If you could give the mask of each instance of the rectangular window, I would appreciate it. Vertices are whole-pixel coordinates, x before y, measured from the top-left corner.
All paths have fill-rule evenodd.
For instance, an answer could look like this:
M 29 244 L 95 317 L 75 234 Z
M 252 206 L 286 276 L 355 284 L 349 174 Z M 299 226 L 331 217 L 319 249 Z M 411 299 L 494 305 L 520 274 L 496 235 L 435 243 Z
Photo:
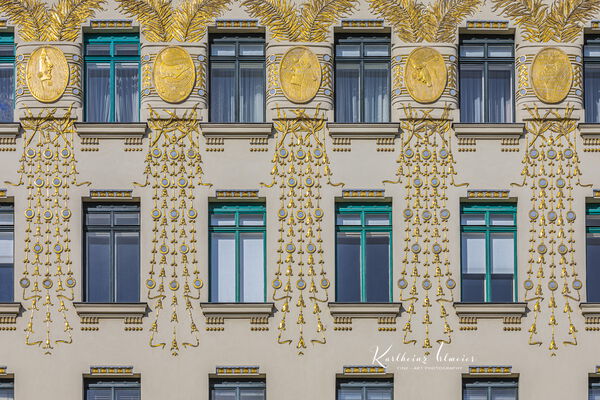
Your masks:
M 600 302 L 600 203 L 587 204 L 586 227 L 586 269 L 587 291 L 587 302 Z
M 85 400 L 141 400 L 140 385 L 139 380 L 135 379 L 121 379 L 117 380 L 85 380 Z
M 491 204 L 468 204 L 461 205 L 461 250 L 462 302 L 511 302 L 516 301 L 516 237 L 517 233 L 516 222 L 516 206 L 507 203 Z
M 514 121 L 514 41 L 511 37 L 503 36 L 494 37 L 488 36 L 466 36 L 461 38 L 459 56 L 459 86 L 461 122 L 470 123 L 510 123 Z
M 0 33 L 0 123 L 6 123 L 13 122 L 13 113 L 15 100 L 14 98 L 15 90 L 14 86 L 15 82 L 15 51 L 14 38 L 12 34 L 4 34 Z
M 265 205 L 256 203 L 252 204 L 234 204 L 218 203 L 211 207 L 209 226 L 210 236 L 210 302 L 265 302 L 265 234 Z
M 589 381 L 589 393 L 588 400 L 600 400 L 600 378 L 590 378 Z
M 124 203 L 120 204 L 99 203 L 86 205 L 85 210 L 84 232 L 85 238 L 85 301 L 102 303 L 111 302 L 123 303 L 128 302 L 139 302 L 140 258 L 140 210 L 138 205 Z
M 0 382 L 0 400 L 14 400 L 14 383 L 12 379 L 1 379 Z
M 211 380 L 210 385 L 210 400 L 266 400 L 266 384 L 265 380 L 257 379 L 248 379 L 246 380 Z
M 0 204 L 0 303 L 12 302 L 14 299 L 13 289 L 14 279 L 14 210 L 12 205 L 6 204 Z
M 586 36 L 584 47 L 584 99 L 585 121 L 589 123 L 600 123 L 600 36 Z
M 517 400 L 518 396 L 518 382 L 513 379 L 499 379 L 487 380 L 465 379 L 463 381 L 463 400 Z
M 210 121 L 218 123 L 259 123 L 265 121 L 265 42 L 263 36 L 212 36 L 210 43 Z
M 345 35 L 336 38 L 335 51 L 335 119 L 337 123 L 376 123 L 389 122 L 390 118 L 390 38 L 386 36 L 351 36 Z
M 391 271 L 391 244 L 392 237 L 391 214 L 391 206 L 386 204 L 338 204 L 336 215 L 336 302 L 389 302 L 391 297 L 390 275 Z
M 122 34 L 120 35 L 86 35 L 84 39 L 85 53 L 85 120 L 89 122 L 116 122 L 127 123 L 139 121 L 139 108 L 140 96 L 139 77 L 140 73 L 139 36 L 132 34 Z
M 377 379 L 379 380 L 359 380 L 339 379 L 337 383 L 337 400 L 393 400 L 393 382 L 390 380 Z

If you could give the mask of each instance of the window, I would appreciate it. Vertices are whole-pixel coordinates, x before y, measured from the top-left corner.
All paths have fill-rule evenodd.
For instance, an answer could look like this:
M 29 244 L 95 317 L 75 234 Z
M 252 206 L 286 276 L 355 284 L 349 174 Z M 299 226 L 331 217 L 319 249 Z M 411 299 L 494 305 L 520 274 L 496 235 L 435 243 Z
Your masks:
M 600 203 L 587 205 L 586 226 L 586 269 L 587 291 L 587 302 L 600 302 Z
M 514 122 L 514 41 L 508 37 L 467 36 L 461 39 L 459 58 L 460 72 L 459 70 L 460 108 L 461 122 L 470 123 L 507 123 Z
M 389 302 L 391 297 L 390 273 L 391 269 L 391 239 L 392 235 L 391 218 L 391 206 L 383 204 L 342 204 L 337 207 L 336 220 L 336 300 L 340 302 Z
M 390 122 L 390 38 L 386 36 L 341 36 L 336 38 L 335 51 L 335 120 L 339 123 L 373 123 Z
M 123 379 L 121 380 L 86 380 L 85 385 L 85 400 L 139 400 L 141 399 L 139 379 Z
M 337 385 L 337 400 L 393 400 L 393 382 L 390 380 L 362 380 L 358 381 L 354 380 L 338 380 Z
M 595 36 L 585 37 L 584 54 L 584 97 L 585 121 L 589 123 L 600 123 L 600 37 Z
M 85 121 L 90 122 L 117 122 L 126 123 L 139 121 L 139 37 L 135 35 L 120 34 L 122 35 L 86 35 L 85 40 Z
M 589 393 L 588 400 L 600 400 L 600 379 L 598 378 L 590 378 L 589 383 Z
M 254 123 L 265 122 L 265 47 L 264 36 L 212 36 L 210 46 L 210 121 L 220 123 Z
M 462 279 L 462 302 L 511 302 L 516 300 L 516 284 L 515 280 L 516 272 L 516 205 L 504 204 L 470 204 L 462 206 L 461 221 L 461 257 Z
M 13 302 L 14 264 L 14 213 L 12 205 L 0 204 L 0 303 L 9 302 Z
M 12 34 L 0 34 L 0 122 L 13 122 L 14 96 L 15 91 L 14 86 L 15 76 L 14 72 L 15 66 L 15 51 L 14 40 Z
M 1 381 L 0 379 L 0 400 L 13 400 L 14 398 L 14 384 L 13 380 L 6 379 L 2 379 Z
M 140 217 L 138 205 L 101 203 L 87 205 L 85 211 L 85 279 L 86 283 L 85 292 L 85 302 L 139 302 L 140 256 Z
M 210 301 L 215 302 L 265 302 L 265 206 L 257 203 L 251 204 L 230 204 L 220 203 L 211 207 L 210 222 Z
M 463 382 L 463 400 L 517 400 L 518 396 L 518 384 L 516 380 L 512 379 L 477 380 L 473 379 L 465 379 Z
M 211 380 L 210 387 L 210 400 L 266 400 L 266 384 L 264 380 L 248 380 L 239 381 L 219 380 Z

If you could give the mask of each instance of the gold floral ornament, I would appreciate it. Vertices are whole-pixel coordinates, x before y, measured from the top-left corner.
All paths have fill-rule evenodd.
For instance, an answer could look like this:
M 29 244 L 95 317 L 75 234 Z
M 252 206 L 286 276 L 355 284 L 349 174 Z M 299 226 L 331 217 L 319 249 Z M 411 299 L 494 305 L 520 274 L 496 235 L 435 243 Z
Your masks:
M 449 43 L 455 40 L 458 25 L 468 16 L 473 14 L 483 1 L 479 0 L 437 0 L 427 6 L 416 0 L 369 0 L 372 11 L 386 20 L 394 29 L 399 38 L 408 43 L 425 42 L 442 42 Z
M 243 0 L 241 4 L 251 16 L 258 18 L 261 24 L 268 27 L 276 41 L 309 42 L 322 42 L 327 40 L 330 27 L 339 20 L 353 11 L 359 0 L 310 0 L 297 7 L 293 1 L 287 0 Z
M 439 99 L 445 89 L 447 81 L 447 69 L 442 55 L 436 50 L 430 47 L 421 47 L 412 51 L 407 60 L 405 67 L 405 84 L 409 93 L 414 100 L 421 103 L 432 103 Z
M 202 40 L 206 33 L 208 24 L 226 11 L 231 0 L 184 0 L 174 9 L 171 0 L 116 0 L 119 5 L 119 9 L 127 15 L 136 18 L 142 27 L 142 32 L 147 40 L 151 42 L 168 42 L 172 41 L 185 42 L 197 42 Z
M 573 81 L 573 70 L 568 55 L 563 51 L 557 48 L 544 48 L 536 55 L 531 67 L 531 78 L 532 86 L 537 97 L 543 102 L 552 104 L 560 102 L 565 99 L 569 92 Z
M 26 70 L 26 77 L 27 85 L 31 93 L 38 101 L 46 103 L 54 102 L 60 98 L 64 92 L 68 84 L 69 78 L 69 68 L 64 53 L 60 49 L 53 46 L 40 46 L 31 55 L 27 63 Z
M 307 103 L 315 97 L 321 85 L 321 69 L 320 64 L 316 56 L 309 48 L 302 46 L 295 46 L 288 51 L 284 56 L 281 62 L 280 73 L 280 81 L 284 95 L 291 101 L 295 103 Z
M 584 23 L 595 17 L 600 11 L 600 0 L 555 0 L 550 7 L 544 0 L 492 0 L 493 6 L 493 11 L 500 11 L 502 15 L 512 20 L 521 28 L 523 39 L 527 41 L 539 43 L 553 41 L 566 43 L 575 41 L 582 32 Z
M 154 63 L 153 74 L 154 83 L 158 94 L 164 101 L 171 103 L 179 103 L 187 99 L 194 87 L 196 78 L 195 71 L 195 66 L 191 57 L 187 51 L 181 47 L 177 46 L 170 46 L 161 50 L 157 56 Z

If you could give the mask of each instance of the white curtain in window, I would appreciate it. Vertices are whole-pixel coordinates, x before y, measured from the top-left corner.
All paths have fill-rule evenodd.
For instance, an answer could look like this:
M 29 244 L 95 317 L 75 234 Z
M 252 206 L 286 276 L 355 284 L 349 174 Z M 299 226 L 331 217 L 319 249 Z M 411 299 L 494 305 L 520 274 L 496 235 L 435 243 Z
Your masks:
M 218 302 L 234 302 L 236 299 L 236 275 L 235 256 L 236 252 L 235 245 L 235 237 L 233 233 L 213 233 L 211 243 L 211 301 Z
M 488 72 L 488 91 L 489 115 L 487 123 L 506 123 L 513 122 L 513 107 L 512 103 L 513 83 L 512 85 L 513 68 L 513 64 L 490 64 Z
M 460 66 L 460 114 L 461 122 L 472 123 L 479 123 L 483 122 L 483 95 L 483 84 L 484 76 L 482 64 L 464 64 Z
M 7 64 L 0 64 L 0 122 L 13 122 L 14 95 L 14 68 L 13 64 Z
M 115 70 L 115 122 L 137 122 L 139 119 L 138 111 L 139 105 L 139 90 L 138 83 L 139 67 L 137 63 L 117 63 Z
M 585 80 L 584 84 L 585 92 L 584 90 L 585 104 L 585 116 L 586 122 L 592 123 L 596 123 L 600 122 L 600 65 L 596 64 L 588 64 L 585 65 Z
M 386 63 L 365 63 L 364 68 L 364 122 L 372 123 L 389 122 L 389 65 Z
M 86 122 L 109 122 L 110 118 L 110 64 L 104 63 L 86 63 L 86 85 L 85 90 Z
M 241 287 L 242 291 L 240 300 L 243 302 L 264 302 L 264 234 L 259 232 L 253 233 L 245 232 L 247 233 L 240 233 L 240 261 Z
M 13 244 L 14 240 L 13 236 L 13 232 L 0 232 L 0 264 L 13 264 Z
M 360 121 L 360 64 L 356 63 L 339 63 L 336 67 L 335 86 L 336 84 L 336 122 L 343 123 L 355 123 Z
M 514 274 L 514 233 L 510 232 L 494 232 L 490 234 L 491 247 L 492 273 L 497 274 Z
M 464 232 L 462 235 L 462 272 L 467 273 L 484 274 L 486 267 L 486 251 L 485 234 L 477 232 Z
M 236 90 L 235 73 L 235 65 L 232 63 L 218 63 L 216 62 L 211 64 L 210 99 L 210 118 L 211 122 L 217 122 L 226 123 L 235 122 L 235 94 Z
M 239 122 L 246 123 L 250 123 L 263 122 L 264 106 L 264 69 L 262 63 L 240 63 L 240 118 Z

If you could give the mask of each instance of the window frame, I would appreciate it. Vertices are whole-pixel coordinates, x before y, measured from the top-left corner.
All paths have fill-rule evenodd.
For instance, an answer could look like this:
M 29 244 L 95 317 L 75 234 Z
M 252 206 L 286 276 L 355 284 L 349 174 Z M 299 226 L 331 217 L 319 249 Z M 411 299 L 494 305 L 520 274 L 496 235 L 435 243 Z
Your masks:
M 141 290 L 140 284 L 141 272 L 141 248 L 142 244 L 141 237 L 141 206 L 137 203 L 85 203 L 83 213 L 83 257 L 84 267 L 82 272 L 84 283 L 83 301 L 88 303 L 89 287 L 89 256 L 87 232 L 108 232 L 110 236 L 110 244 L 109 242 L 111 266 L 110 267 L 110 290 L 108 303 L 114 303 L 119 304 L 123 302 L 117 302 L 117 266 L 115 256 L 116 252 L 115 233 L 122 232 L 138 232 L 138 237 L 140 260 L 137 287 L 137 302 L 140 302 Z M 131 213 L 136 211 L 139 217 L 139 221 L 138 225 L 114 225 L 114 213 Z M 87 218 L 90 213 L 93 214 L 100 214 L 111 213 L 111 221 L 110 225 L 88 225 Z
M 595 233 L 600 234 L 600 226 L 589 226 L 586 220 L 585 226 L 586 240 L 586 288 L 589 288 L 594 285 L 589 285 L 587 278 L 590 275 L 587 273 L 588 269 L 588 263 L 590 258 L 588 252 L 587 234 L 591 233 Z M 587 203 L 586 206 L 586 219 L 588 215 L 596 215 L 600 216 L 600 203 Z M 590 299 L 589 298 L 589 290 L 586 291 L 586 300 Z M 599 383 L 600 386 L 600 380 Z
M 466 389 L 473 388 L 487 388 L 487 400 L 492 400 L 491 393 L 492 389 L 499 388 L 512 388 L 516 389 L 516 395 L 515 400 L 518 400 L 519 396 L 518 387 L 518 380 L 513 378 L 492 378 L 488 379 L 468 378 L 464 378 L 462 386 L 462 399 L 465 400 Z
M 337 249 L 337 234 L 340 232 L 360 232 L 360 248 L 361 252 L 360 269 L 360 282 L 361 288 L 360 303 L 367 303 L 366 282 L 366 234 L 369 232 L 384 232 L 389 233 L 389 263 L 388 302 L 392 302 L 393 294 L 392 278 L 393 276 L 393 244 L 392 205 L 388 203 L 340 203 L 336 205 L 334 218 L 335 232 L 335 265 L 336 283 L 340 270 L 340 266 L 338 260 L 339 255 Z M 378 214 L 383 215 L 387 214 L 389 218 L 389 225 L 365 225 L 365 214 Z M 360 214 L 361 225 L 338 225 L 337 218 L 339 214 Z M 340 295 L 339 294 L 340 285 L 335 284 L 336 302 Z
M 218 389 L 235 389 L 236 396 L 235 400 L 240 400 L 240 389 L 264 389 L 264 399 L 266 399 L 266 380 L 258 378 L 259 379 L 250 379 L 239 380 L 241 379 L 211 379 L 209 383 L 209 399 L 212 400 L 213 398 L 213 390 Z
M 142 89 L 141 62 L 141 43 L 138 33 L 104 34 L 97 33 L 84 35 L 83 47 L 84 61 L 83 71 L 84 79 L 84 89 L 83 114 L 85 122 L 100 123 L 136 123 L 140 122 L 141 96 Z M 87 63 L 106 63 L 110 64 L 110 106 L 109 121 L 100 122 L 94 121 L 88 121 L 87 115 L 88 107 L 85 95 L 88 75 L 87 68 Z M 115 101 L 116 97 L 115 92 L 115 72 L 116 64 L 123 62 L 138 63 L 138 92 L 137 121 L 127 122 L 119 122 L 115 121 L 116 108 Z M 115 55 L 115 45 L 120 44 L 131 44 L 135 42 L 138 46 L 138 56 L 119 56 Z M 87 46 L 94 44 L 108 44 L 110 47 L 110 55 L 94 56 L 87 56 Z
M 488 94 L 489 80 L 489 68 L 490 64 L 504 64 L 509 63 L 512 65 L 511 72 L 511 112 L 512 116 L 511 121 L 502 122 L 508 124 L 516 122 L 516 84 L 515 80 L 516 54 L 516 49 L 514 35 L 461 35 L 459 42 L 458 55 L 458 70 L 459 96 L 458 100 L 461 123 L 478 123 L 489 124 L 490 107 Z M 484 106 L 482 122 L 466 122 L 463 120 L 461 103 L 462 91 L 460 87 L 461 78 L 460 73 L 462 64 L 471 65 L 478 65 L 483 64 L 484 83 L 483 92 L 483 102 Z M 488 57 L 488 45 L 512 45 L 512 57 Z M 484 57 L 466 57 L 460 56 L 463 45 L 483 45 L 484 49 Z M 501 122 L 492 122 L 496 124 Z
M 212 290 L 213 281 L 212 248 L 212 238 L 214 233 L 234 233 L 236 251 L 235 258 L 235 270 L 236 274 L 235 291 L 235 303 L 244 303 L 240 300 L 241 296 L 241 288 L 240 233 L 263 233 L 263 302 L 266 302 L 267 290 L 267 265 L 266 261 L 267 257 L 266 245 L 267 239 L 267 224 L 266 205 L 263 203 L 223 203 L 214 203 L 209 205 L 208 231 L 209 235 L 208 257 L 209 261 L 209 302 L 219 303 L 213 299 Z M 241 226 L 239 220 L 240 214 L 261 214 L 263 217 L 263 226 Z M 211 217 L 215 214 L 234 214 L 235 225 L 223 226 L 213 226 L 211 223 Z
M 340 389 L 345 388 L 360 388 L 362 400 L 367 400 L 366 393 L 368 389 L 390 389 L 391 396 L 391 400 L 395 399 L 394 398 L 394 384 L 393 380 L 389 379 L 348 379 L 345 378 L 341 379 L 337 379 L 336 386 L 336 400 L 339 400 L 339 393 Z
M 392 107 L 391 94 L 392 87 L 391 86 L 392 77 L 391 70 L 391 37 L 387 34 L 374 34 L 370 35 L 366 34 L 341 34 L 335 36 L 334 43 L 334 64 L 333 68 L 334 74 L 334 82 L 336 81 L 337 69 L 339 63 L 343 64 L 346 63 L 350 64 L 360 63 L 359 90 L 359 117 L 358 124 L 371 123 L 389 123 L 391 120 Z M 387 121 L 373 122 L 365 122 L 365 105 L 364 92 L 365 64 L 370 64 L 385 63 L 388 65 L 388 116 Z M 388 56 L 364 56 L 365 44 L 383 44 L 388 45 Z M 356 57 L 344 57 L 337 56 L 337 45 L 360 45 L 360 56 Z M 346 121 L 340 121 L 338 103 L 339 97 L 337 92 L 334 88 L 334 121 L 337 123 L 353 123 Z
M 209 92 L 209 123 L 250 123 L 265 123 L 266 119 L 266 40 L 264 34 L 231 35 L 223 34 L 215 34 L 209 36 L 208 57 L 208 68 L 209 78 L 207 84 Z M 215 121 L 212 115 L 213 106 L 211 101 L 212 85 L 212 64 L 219 63 L 228 63 L 232 62 L 234 66 L 235 93 L 234 97 L 235 101 L 235 117 L 233 122 L 227 122 Z M 240 93 L 241 89 L 240 68 L 240 64 L 245 62 L 261 63 L 263 72 L 262 79 L 263 91 L 262 120 L 257 122 L 240 122 Z M 263 56 L 244 56 L 240 55 L 240 44 L 261 44 L 263 47 Z M 212 46 L 216 44 L 231 44 L 235 45 L 235 56 L 212 56 Z
M 492 273 L 491 268 L 491 245 L 490 234 L 497 232 L 510 232 L 514 234 L 514 260 L 513 283 L 513 298 L 512 302 L 517 302 L 518 296 L 518 252 L 517 205 L 516 203 L 492 203 L 488 204 L 472 203 L 463 203 L 460 207 L 460 216 L 462 220 L 462 214 L 484 214 L 485 221 L 485 225 L 464 225 L 460 221 L 460 265 L 461 287 L 461 301 L 464 296 L 463 287 L 463 275 L 462 264 L 464 255 L 464 251 L 462 237 L 464 232 L 484 232 L 486 244 L 486 263 L 485 282 L 484 303 L 491 303 L 491 277 Z M 514 225 L 510 226 L 494 225 L 490 225 L 490 214 L 512 214 Z
M 16 49 L 16 43 L 14 39 L 14 35 L 11 31 L 11 33 L 0 33 L 0 45 L 12 45 L 13 49 L 13 56 L 0 56 L 0 64 L 11 64 L 13 73 L 12 76 L 13 81 L 12 102 L 12 117 L 11 121 L 0 121 L 0 123 L 10 123 L 14 122 L 15 118 L 16 96 L 16 55 L 15 57 Z
M 141 384 L 139 379 L 135 378 L 109 379 L 104 379 L 101 378 L 97 379 L 84 379 L 84 385 L 83 389 L 84 393 L 84 399 L 88 400 L 87 391 L 89 388 L 111 389 L 111 400 L 116 400 L 115 395 L 115 389 L 119 388 L 122 389 L 139 389 L 140 397 L 141 400 Z
M 586 100 L 586 78 L 587 66 L 591 64 L 596 66 L 600 66 L 600 57 L 594 57 L 586 56 L 586 47 L 589 45 L 596 46 L 600 47 L 600 35 L 584 35 L 583 57 L 583 98 L 585 118 L 584 122 L 596 124 L 600 123 L 600 113 L 596 116 L 598 120 L 594 121 L 590 120 L 590 116 L 588 112 L 589 107 Z
M 8 268 L 12 269 L 12 278 L 10 282 L 11 288 L 10 297 L 7 302 L 14 302 L 15 296 L 14 294 L 15 290 L 14 284 L 15 274 L 15 241 L 14 204 L 10 203 L 0 203 L 0 214 L 12 214 L 12 225 L 0 225 L 0 232 L 5 232 L 12 233 L 12 256 L 13 260 L 12 264 L 0 263 L 0 268 Z

